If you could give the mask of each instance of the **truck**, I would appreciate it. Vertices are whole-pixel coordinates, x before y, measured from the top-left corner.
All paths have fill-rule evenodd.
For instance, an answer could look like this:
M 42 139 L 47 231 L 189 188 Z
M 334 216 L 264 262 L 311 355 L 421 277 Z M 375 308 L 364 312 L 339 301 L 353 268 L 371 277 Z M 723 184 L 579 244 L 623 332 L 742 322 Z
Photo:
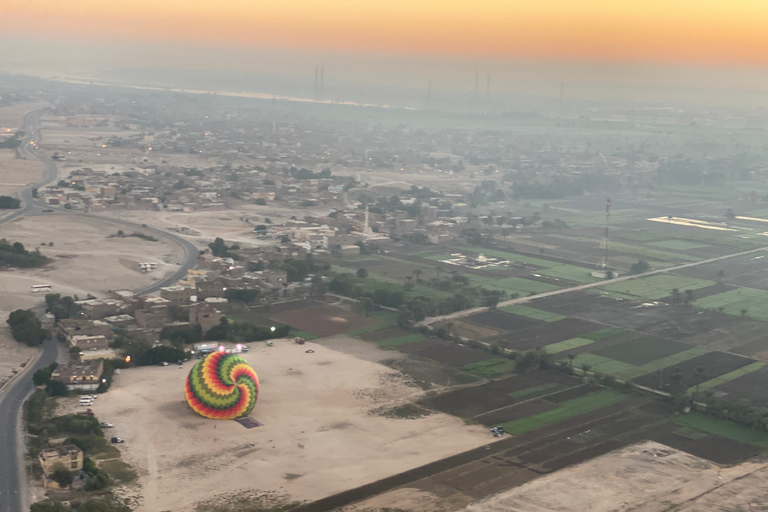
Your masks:
M 94 413 L 91 408 L 89 408 L 85 411 L 77 411 L 77 413 L 75 414 L 81 415 L 94 416 Z

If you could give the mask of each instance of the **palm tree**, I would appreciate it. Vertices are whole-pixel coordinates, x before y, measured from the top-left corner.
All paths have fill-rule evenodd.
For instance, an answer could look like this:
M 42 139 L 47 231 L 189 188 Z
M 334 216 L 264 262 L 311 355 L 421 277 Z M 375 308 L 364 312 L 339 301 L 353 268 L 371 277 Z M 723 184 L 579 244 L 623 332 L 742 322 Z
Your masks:
M 747 315 L 748 311 L 747 309 L 741 309 L 740 312 L 742 317 L 745 317 Z
M 696 395 L 700 394 L 699 393 L 699 388 L 700 384 L 706 380 L 706 369 L 698 365 L 695 369 L 694 375 L 696 382 Z
M 686 289 L 684 293 L 685 293 L 685 302 L 688 303 L 692 302 L 694 298 L 694 295 L 693 290 L 687 289 Z
M 571 367 L 573 367 L 573 362 L 576 357 L 576 355 L 572 353 L 569 353 L 567 357 L 568 357 L 569 361 Z
M 718 282 L 720 282 L 724 279 L 725 275 L 725 271 L 723 269 L 719 269 L 717 273 L 717 278 Z

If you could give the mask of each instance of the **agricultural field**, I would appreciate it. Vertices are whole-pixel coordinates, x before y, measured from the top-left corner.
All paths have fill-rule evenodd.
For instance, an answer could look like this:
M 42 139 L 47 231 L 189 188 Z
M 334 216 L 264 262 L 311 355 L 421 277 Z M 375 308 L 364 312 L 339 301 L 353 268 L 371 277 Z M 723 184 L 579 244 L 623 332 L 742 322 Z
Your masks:
M 578 283 L 587 283 L 599 280 L 591 276 L 592 269 L 575 265 L 567 264 L 541 258 L 496 250 L 476 247 L 458 247 L 462 251 L 477 254 L 482 254 L 506 259 L 512 262 L 522 263 L 536 266 L 540 269 L 534 273 L 557 278 Z
M 677 289 L 679 293 L 683 296 L 685 295 L 685 290 L 695 290 L 716 284 L 711 281 L 696 279 L 664 274 L 665 275 L 658 275 L 607 285 L 600 288 L 616 296 L 634 299 L 641 298 L 653 300 L 658 300 L 669 296 L 673 294 L 672 290 Z
M 768 291 L 750 288 L 739 288 L 730 291 L 713 295 L 696 300 L 693 305 L 700 308 L 720 311 L 727 314 L 745 316 L 757 320 L 768 321 Z

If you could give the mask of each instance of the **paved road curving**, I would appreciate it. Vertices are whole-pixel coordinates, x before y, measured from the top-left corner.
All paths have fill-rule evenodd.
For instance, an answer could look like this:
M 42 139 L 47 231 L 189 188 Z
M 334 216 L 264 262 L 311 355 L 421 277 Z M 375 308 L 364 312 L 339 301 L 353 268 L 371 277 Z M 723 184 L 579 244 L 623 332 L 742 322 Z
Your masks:
M 53 341 L 47 341 L 37 362 L 4 388 L 0 393 L 0 512 L 20 512 L 28 509 L 28 499 L 23 457 L 23 446 L 21 428 L 21 407 L 34 389 L 30 376 L 34 371 L 55 361 L 66 357 L 62 346 Z M 197 262 L 198 250 L 196 246 L 182 237 L 157 228 L 121 220 L 54 207 L 42 203 L 32 196 L 33 189 L 46 185 L 57 179 L 58 173 L 56 161 L 40 153 L 35 146 L 40 139 L 39 117 L 42 109 L 27 112 L 24 119 L 24 137 L 18 152 L 22 158 L 41 160 L 46 166 L 46 176 L 44 181 L 35 184 L 19 193 L 23 204 L 21 208 L 1 218 L 0 225 L 24 216 L 49 215 L 68 215 L 89 218 L 133 228 L 139 228 L 156 236 L 170 240 L 182 246 L 187 258 L 173 274 L 137 292 L 142 293 L 151 293 L 171 284 L 183 277 Z

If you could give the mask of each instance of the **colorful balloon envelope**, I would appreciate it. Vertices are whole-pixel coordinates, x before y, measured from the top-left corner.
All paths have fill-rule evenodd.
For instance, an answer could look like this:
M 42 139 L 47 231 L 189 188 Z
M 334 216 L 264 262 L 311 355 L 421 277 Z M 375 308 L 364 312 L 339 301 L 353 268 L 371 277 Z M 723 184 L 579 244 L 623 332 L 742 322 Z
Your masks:
M 213 419 L 235 419 L 247 416 L 252 410 L 258 398 L 259 388 L 258 378 L 255 372 L 243 358 L 234 354 L 227 354 L 223 352 L 215 352 L 198 361 L 190 371 L 186 380 L 185 395 L 187 402 L 193 410 L 202 416 Z

